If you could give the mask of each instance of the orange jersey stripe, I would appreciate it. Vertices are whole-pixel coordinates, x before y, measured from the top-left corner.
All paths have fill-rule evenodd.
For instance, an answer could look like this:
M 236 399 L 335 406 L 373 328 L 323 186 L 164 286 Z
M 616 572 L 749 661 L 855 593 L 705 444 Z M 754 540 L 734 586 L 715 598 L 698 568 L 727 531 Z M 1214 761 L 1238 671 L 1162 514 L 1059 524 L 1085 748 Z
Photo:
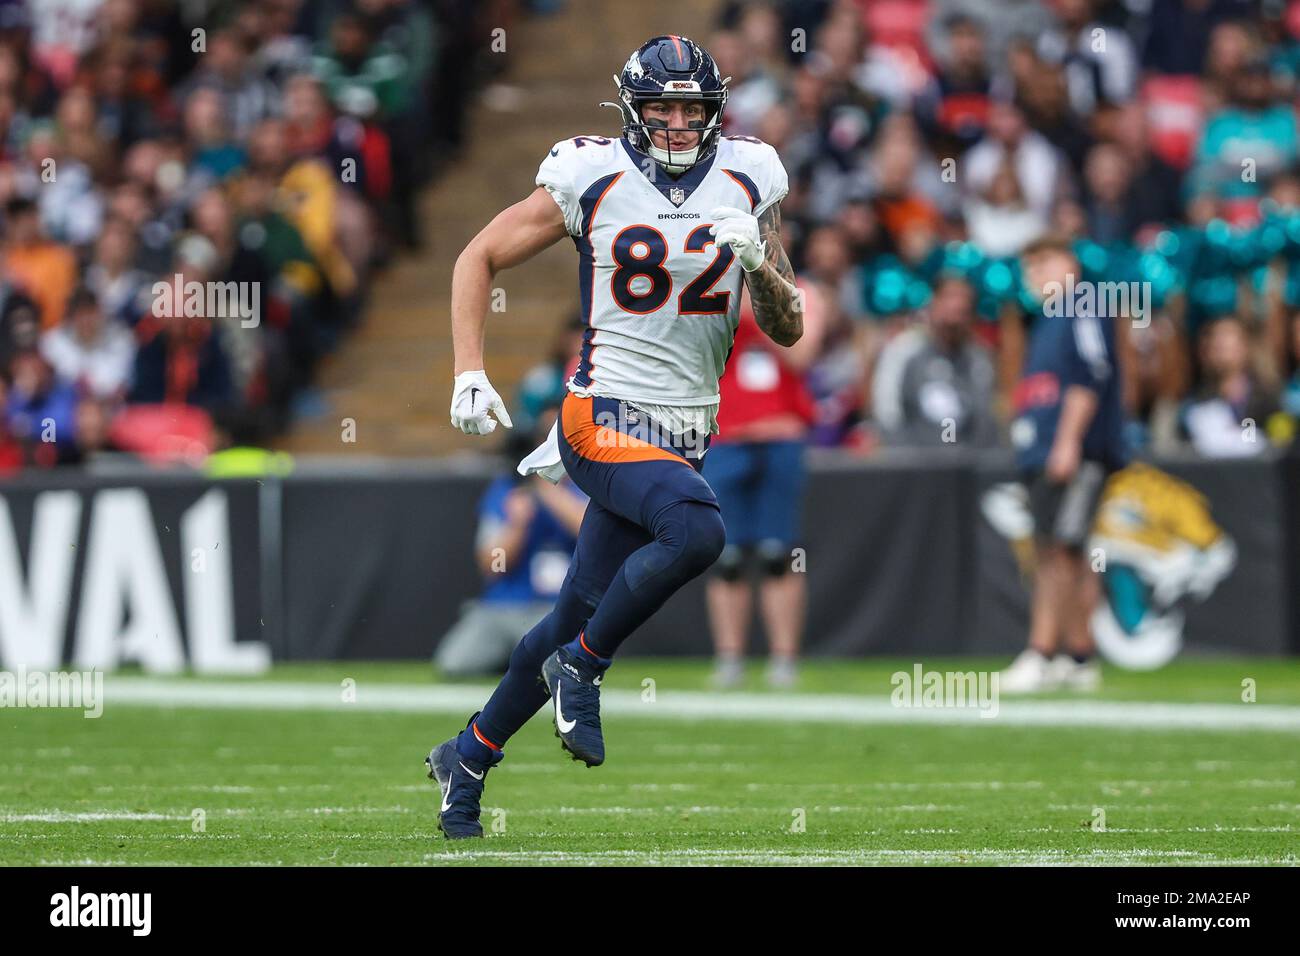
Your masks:
M 583 229 L 584 235 L 590 236 L 595 217 L 601 203 L 605 197 L 621 178 L 623 171 L 619 171 L 610 181 L 597 198 L 586 221 L 583 225 Z
M 751 213 L 756 207 L 755 199 L 750 191 L 749 187 L 730 170 L 724 168 L 723 172 L 735 182 L 745 193 L 751 205 Z

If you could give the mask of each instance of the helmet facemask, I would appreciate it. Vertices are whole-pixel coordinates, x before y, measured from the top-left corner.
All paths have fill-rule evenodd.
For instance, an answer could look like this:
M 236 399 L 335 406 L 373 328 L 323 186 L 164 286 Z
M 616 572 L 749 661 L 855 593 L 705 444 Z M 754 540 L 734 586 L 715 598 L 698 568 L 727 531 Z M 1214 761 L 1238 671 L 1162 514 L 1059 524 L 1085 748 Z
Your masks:
M 675 94 L 637 94 L 621 85 L 615 76 L 615 81 L 619 86 L 619 102 L 613 105 L 619 107 L 623 115 L 623 133 L 634 149 L 648 156 L 671 173 L 680 174 L 708 157 L 716 148 L 721 131 L 721 120 L 727 95 L 726 90 L 712 94 L 692 91 Z M 685 127 L 669 127 L 661 121 L 646 120 L 642 114 L 643 107 L 646 103 L 675 101 L 702 102 L 706 119 L 692 121 Z M 695 146 L 685 149 L 673 149 L 669 137 L 673 133 L 699 133 L 699 138 Z M 652 133 L 656 131 L 665 132 L 665 147 L 656 146 Z

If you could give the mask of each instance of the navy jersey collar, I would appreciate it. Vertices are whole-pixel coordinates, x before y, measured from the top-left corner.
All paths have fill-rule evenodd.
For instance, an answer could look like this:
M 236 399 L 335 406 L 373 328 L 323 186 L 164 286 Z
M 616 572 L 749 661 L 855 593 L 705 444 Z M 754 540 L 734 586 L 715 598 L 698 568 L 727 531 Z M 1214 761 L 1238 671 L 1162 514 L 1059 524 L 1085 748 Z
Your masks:
M 683 202 L 672 204 L 676 206 L 682 205 L 698 187 L 710 170 L 717 155 L 717 149 L 713 150 L 707 158 L 696 164 L 677 177 L 668 172 L 666 168 L 654 160 L 656 168 L 654 176 L 648 175 L 643 162 L 647 159 L 653 159 L 646 154 L 640 153 L 631 146 L 626 137 L 622 137 L 620 142 L 639 172 L 671 202 L 670 190 L 684 190 Z

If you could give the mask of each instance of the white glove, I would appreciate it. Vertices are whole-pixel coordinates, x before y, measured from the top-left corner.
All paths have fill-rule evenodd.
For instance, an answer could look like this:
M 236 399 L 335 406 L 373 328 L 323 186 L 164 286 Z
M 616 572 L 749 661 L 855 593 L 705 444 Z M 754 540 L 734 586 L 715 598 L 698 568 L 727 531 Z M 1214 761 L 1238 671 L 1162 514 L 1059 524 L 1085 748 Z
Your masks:
M 498 421 L 510 429 L 512 423 L 503 400 L 489 382 L 484 370 L 462 372 L 455 379 L 450 413 L 452 425 L 460 429 L 463 433 L 472 435 L 489 434 L 497 427 Z M 495 415 L 496 420 L 488 417 L 489 411 Z
M 754 272 L 763 265 L 766 255 L 765 243 L 760 238 L 758 219 L 754 216 L 734 207 L 716 207 L 710 215 L 714 222 L 710 230 L 718 247 L 729 245 L 745 272 Z

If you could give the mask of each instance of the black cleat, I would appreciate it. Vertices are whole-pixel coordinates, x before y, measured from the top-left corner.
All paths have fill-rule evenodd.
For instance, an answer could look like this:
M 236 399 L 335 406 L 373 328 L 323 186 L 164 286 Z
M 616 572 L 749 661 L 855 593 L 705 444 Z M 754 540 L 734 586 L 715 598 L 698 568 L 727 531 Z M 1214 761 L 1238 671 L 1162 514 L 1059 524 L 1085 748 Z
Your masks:
M 437 783 L 441 796 L 438 824 L 439 828 L 448 839 L 483 837 L 483 828 L 479 821 L 481 800 L 486 773 L 503 759 L 503 752 L 494 751 L 493 759 L 486 764 L 463 757 L 456 748 L 457 737 L 452 738 L 434 748 L 424 760 L 429 769 L 428 776 Z
M 604 762 L 605 753 L 599 713 L 599 688 L 605 670 L 560 647 L 543 663 L 541 673 L 554 704 L 554 724 L 563 748 L 577 760 L 585 762 L 588 767 L 597 766 Z

